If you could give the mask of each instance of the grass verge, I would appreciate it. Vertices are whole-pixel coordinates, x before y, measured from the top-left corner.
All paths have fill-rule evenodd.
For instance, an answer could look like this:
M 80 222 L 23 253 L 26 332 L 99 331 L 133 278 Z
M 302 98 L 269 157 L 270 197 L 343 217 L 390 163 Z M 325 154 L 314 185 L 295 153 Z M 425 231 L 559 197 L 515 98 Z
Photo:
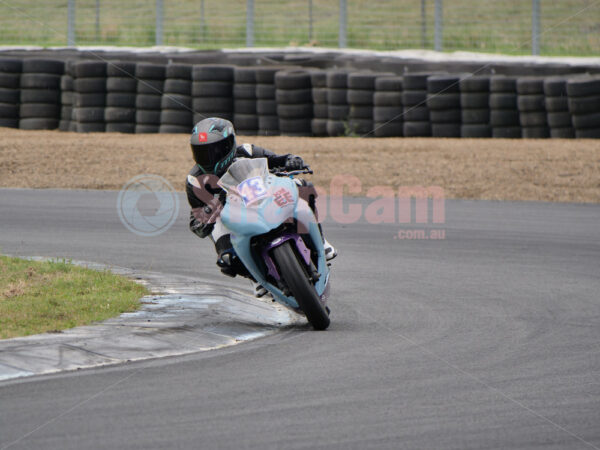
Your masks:
M 40 262 L 8 257 L 0 255 L 0 339 L 57 331 L 104 320 L 124 312 L 136 311 L 139 307 L 139 299 L 148 293 L 146 288 L 134 282 L 106 271 L 97 271 L 75 266 L 67 262 Z

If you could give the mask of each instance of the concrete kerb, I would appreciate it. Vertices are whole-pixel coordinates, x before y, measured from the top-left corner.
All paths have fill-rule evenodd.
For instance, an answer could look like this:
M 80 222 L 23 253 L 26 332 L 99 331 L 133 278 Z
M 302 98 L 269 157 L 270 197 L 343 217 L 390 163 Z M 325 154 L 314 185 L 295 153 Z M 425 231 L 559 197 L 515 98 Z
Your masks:
M 189 277 L 134 270 L 119 267 L 75 261 L 75 264 L 98 270 L 108 269 L 112 272 L 135 280 L 147 286 L 153 293 L 141 299 L 142 305 L 138 311 L 124 314 L 97 324 L 78 327 L 60 332 L 0 340 L 0 381 L 29 376 L 54 373 L 170 356 L 176 356 L 226 347 L 273 334 L 302 320 L 297 314 L 269 300 L 261 300 L 237 290 L 224 288 Z M 41 260 L 48 258 L 31 258 Z

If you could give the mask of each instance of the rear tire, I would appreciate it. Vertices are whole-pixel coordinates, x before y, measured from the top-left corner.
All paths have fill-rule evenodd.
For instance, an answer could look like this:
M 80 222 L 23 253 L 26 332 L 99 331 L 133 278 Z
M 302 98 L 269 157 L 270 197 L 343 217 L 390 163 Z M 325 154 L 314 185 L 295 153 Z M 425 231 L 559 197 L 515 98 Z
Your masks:
M 309 322 L 315 330 L 324 330 L 330 325 L 330 320 L 326 310 L 315 290 L 314 286 L 309 281 L 304 267 L 304 263 L 300 262 L 291 246 L 289 241 L 273 249 L 273 256 L 279 268 L 281 277 L 285 280 L 292 294 L 305 314 Z

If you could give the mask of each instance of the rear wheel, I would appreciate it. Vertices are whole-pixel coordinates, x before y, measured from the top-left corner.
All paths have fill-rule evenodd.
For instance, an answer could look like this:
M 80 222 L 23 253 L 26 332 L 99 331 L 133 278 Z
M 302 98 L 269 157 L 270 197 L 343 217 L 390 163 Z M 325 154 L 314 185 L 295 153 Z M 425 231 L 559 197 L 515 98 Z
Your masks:
M 309 322 L 315 330 L 324 330 L 330 325 L 330 320 L 327 312 L 308 277 L 305 264 L 300 262 L 289 241 L 273 249 L 273 256 L 279 268 L 281 277 L 285 280 L 289 289 L 307 318 Z

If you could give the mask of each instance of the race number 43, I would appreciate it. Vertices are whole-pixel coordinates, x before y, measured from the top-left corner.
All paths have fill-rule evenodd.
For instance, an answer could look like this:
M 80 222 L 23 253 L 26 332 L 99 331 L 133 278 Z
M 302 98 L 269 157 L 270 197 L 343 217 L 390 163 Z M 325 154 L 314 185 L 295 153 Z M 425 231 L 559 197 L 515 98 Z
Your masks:
M 262 177 L 258 176 L 257 177 L 249 178 L 245 180 L 237 186 L 237 190 L 240 194 L 245 205 L 251 204 L 267 196 L 267 191 Z

